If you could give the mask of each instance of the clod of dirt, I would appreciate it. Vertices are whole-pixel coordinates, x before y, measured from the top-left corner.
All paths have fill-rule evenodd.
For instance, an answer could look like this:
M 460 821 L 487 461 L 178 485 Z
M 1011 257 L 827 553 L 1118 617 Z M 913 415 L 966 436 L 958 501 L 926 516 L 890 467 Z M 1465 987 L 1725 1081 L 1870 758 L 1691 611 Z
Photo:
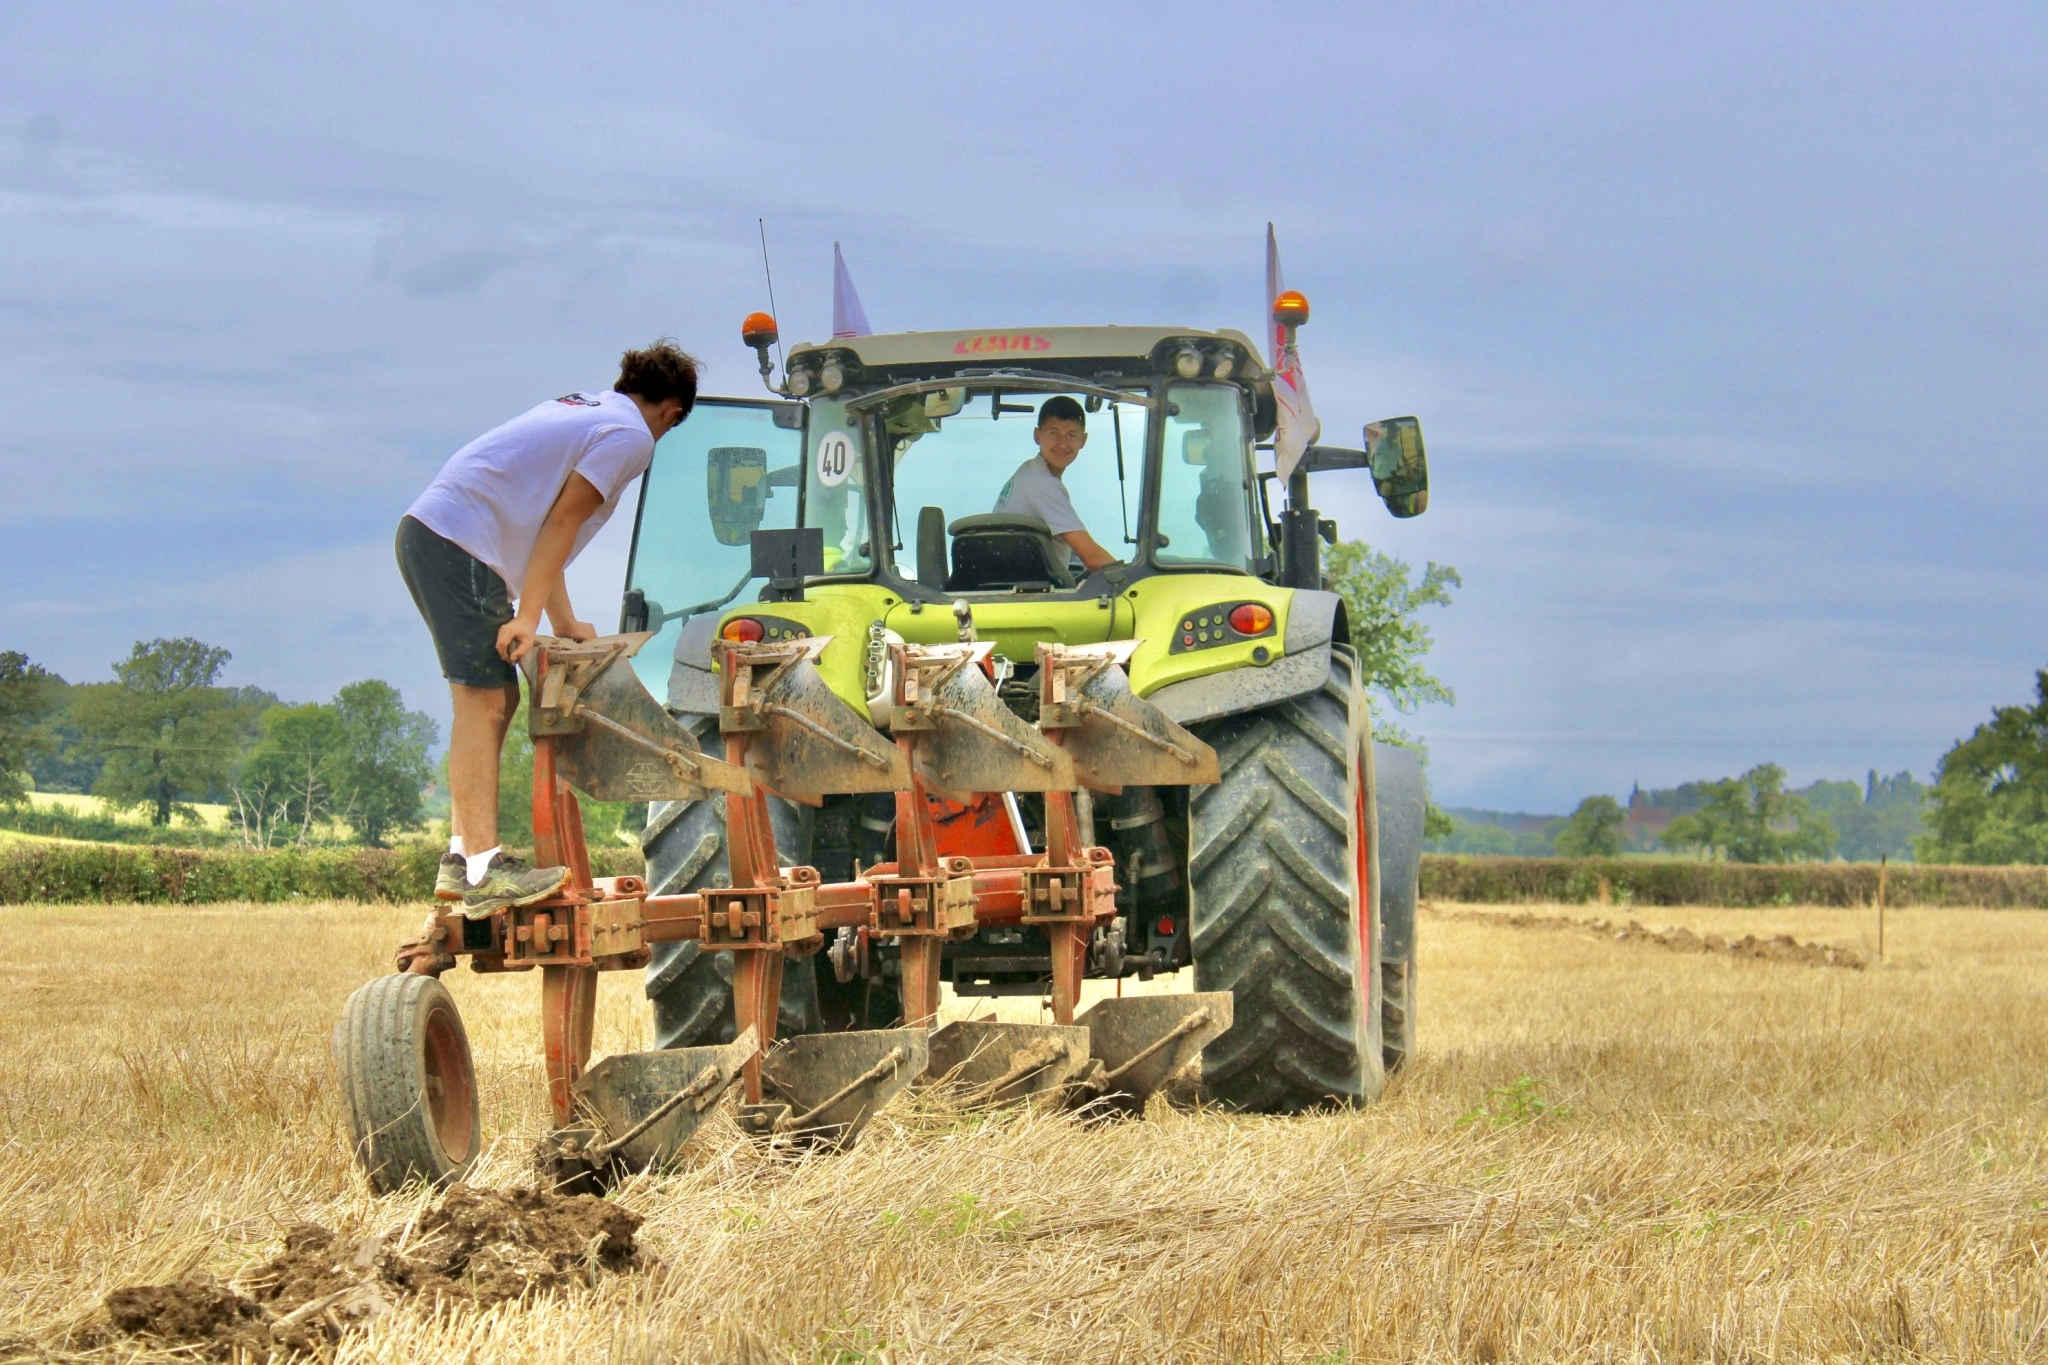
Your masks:
M 599 1273 L 636 1270 L 652 1264 L 635 1242 L 642 1216 L 591 1195 L 560 1196 L 536 1190 L 483 1190 L 457 1185 L 410 1228 L 364 1238 L 348 1238 L 316 1224 L 302 1223 L 286 1231 L 282 1252 L 240 1277 L 241 1290 L 199 1275 L 172 1284 L 118 1288 L 106 1297 L 107 1318 L 118 1332 L 199 1348 L 202 1354 L 220 1360 L 240 1352 L 257 1361 L 283 1351 L 314 1351 L 387 1311 L 403 1297 L 447 1299 L 485 1305 L 553 1291 Z
M 405 1254 L 385 1253 L 378 1266 L 387 1282 L 407 1292 L 466 1298 L 485 1305 L 563 1286 L 598 1270 L 623 1271 L 642 1267 L 643 1257 L 635 1242 L 642 1216 L 592 1195 L 561 1196 L 534 1190 L 494 1191 L 457 1186 L 419 1221 L 415 1240 Z
M 208 1354 L 225 1359 L 238 1350 L 260 1357 L 267 1355 L 279 1344 L 270 1333 L 271 1314 L 256 1302 L 206 1276 L 194 1276 L 168 1285 L 120 1287 L 107 1295 L 105 1302 L 111 1324 L 120 1332 L 157 1338 L 171 1343 L 204 1345 Z
M 1802 942 L 1787 934 L 1763 938 L 1748 934 L 1733 940 L 1718 934 L 1699 935 L 1683 926 L 1652 931 L 1633 919 L 1620 928 L 1601 918 L 1583 919 L 1567 916 L 1542 916 L 1523 911 L 1509 913 L 1465 912 L 1443 916 L 1474 922 L 1518 927 L 1590 932 L 1618 942 L 1637 942 L 1681 952 L 1719 954 L 1750 959 L 1862 970 L 1867 966 L 1863 956 L 1853 949 L 1827 944 Z

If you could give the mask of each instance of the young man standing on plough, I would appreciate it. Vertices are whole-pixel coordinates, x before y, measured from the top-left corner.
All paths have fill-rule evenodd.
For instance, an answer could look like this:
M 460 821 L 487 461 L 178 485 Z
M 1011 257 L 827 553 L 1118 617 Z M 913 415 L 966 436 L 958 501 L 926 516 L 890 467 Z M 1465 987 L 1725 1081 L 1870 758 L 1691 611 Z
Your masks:
M 612 515 L 626 487 L 648 468 L 656 442 L 686 418 L 696 399 L 696 363 L 672 343 L 664 341 L 624 354 L 619 378 L 609 391 L 571 393 L 540 405 L 477 438 L 457 452 L 403 516 L 395 538 L 399 569 L 429 630 L 453 697 L 453 721 L 448 758 L 452 838 L 437 873 L 436 898 L 462 901 L 464 915 L 480 918 L 502 908 L 530 904 L 554 893 L 568 877 L 565 868 L 533 868 L 498 848 L 498 776 L 502 745 L 520 698 L 516 666 L 532 646 L 544 608 L 556 635 L 575 640 L 594 638 L 595 628 L 576 617 L 565 588 L 564 569 Z

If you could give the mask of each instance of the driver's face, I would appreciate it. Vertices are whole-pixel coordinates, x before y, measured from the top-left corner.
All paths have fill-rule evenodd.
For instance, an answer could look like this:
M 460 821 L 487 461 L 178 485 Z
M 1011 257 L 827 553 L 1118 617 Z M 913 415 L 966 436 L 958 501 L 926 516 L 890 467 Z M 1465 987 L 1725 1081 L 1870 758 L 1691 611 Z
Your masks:
M 1072 463 L 1086 443 L 1087 433 L 1084 424 L 1061 418 L 1049 418 L 1034 429 L 1034 438 L 1041 456 L 1054 474 L 1059 475 Z

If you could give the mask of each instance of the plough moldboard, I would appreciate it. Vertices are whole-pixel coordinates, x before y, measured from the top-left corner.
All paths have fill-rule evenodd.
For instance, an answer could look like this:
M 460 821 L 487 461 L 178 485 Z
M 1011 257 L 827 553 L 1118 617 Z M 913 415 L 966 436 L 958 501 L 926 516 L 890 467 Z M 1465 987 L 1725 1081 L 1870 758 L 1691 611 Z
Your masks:
M 398 955 L 402 974 L 434 978 L 465 955 L 478 972 L 539 970 L 552 1123 L 542 1158 L 563 1184 L 593 1186 L 670 1159 L 729 1088 L 740 1089 L 740 1128 L 766 1141 L 844 1149 L 880 1107 L 914 1083 L 940 1087 L 963 1104 L 1050 1101 L 1134 1110 L 1231 1024 L 1229 993 L 1110 998 L 1075 1018 L 1091 942 L 1113 924 L 1117 886 L 1110 850 L 1083 845 L 1076 791 L 1218 780 L 1215 752 L 1132 693 L 1122 667 L 1133 645 L 1038 646 L 1039 722 L 1022 721 L 996 693 L 986 644 L 889 646 L 886 693 L 872 722 L 830 691 L 814 664 L 830 637 L 716 646 L 724 756 L 711 755 L 650 696 L 626 661 L 649 636 L 624 634 L 581 643 L 541 639 L 529 659 L 536 863 L 567 866 L 569 882 L 551 899 L 477 920 L 438 912 Z M 645 967 L 653 943 L 682 940 L 732 954 L 736 1041 L 720 1046 L 620 1054 L 589 1066 L 598 972 Z M 601 800 L 724 800 L 731 884 L 687 894 L 653 895 L 640 877 L 592 878 L 574 788 Z M 784 963 L 816 953 L 841 929 L 898 946 L 905 1017 L 901 1028 L 774 1039 Z M 1049 1026 L 973 1021 L 937 1026 L 943 945 L 988 925 L 1037 925 L 1051 941 Z M 421 1075 L 405 1119 L 417 1141 L 394 1142 L 378 1103 L 350 1100 L 357 1152 L 381 1189 L 459 1171 L 477 1151 L 474 1076 Z M 809 803 L 848 792 L 895 792 L 896 859 L 827 885 L 812 867 L 783 865 L 768 814 L 770 795 Z M 1023 791 L 1045 794 L 1045 848 L 1037 853 L 962 857 L 943 850 L 931 800 Z M 437 982 L 440 1072 L 468 1063 L 467 1038 Z M 379 1058 L 343 1055 L 344 1074 L 404 1066 L 421 1050 L 394 1036 Z M 366 1010 L 354 997 L 335 1046 L 357 1047 Z M 358 991 L 397 998 L 387 977 Z

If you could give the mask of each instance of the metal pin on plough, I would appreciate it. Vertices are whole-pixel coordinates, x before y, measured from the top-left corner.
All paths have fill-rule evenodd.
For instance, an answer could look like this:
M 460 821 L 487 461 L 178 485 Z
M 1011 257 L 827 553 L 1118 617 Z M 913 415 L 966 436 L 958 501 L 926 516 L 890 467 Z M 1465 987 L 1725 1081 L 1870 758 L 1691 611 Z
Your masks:
M 459 1174 L 479 1150 L 467 1041 L 448 995 L 431 980 L 466 955 L 476 971 L 539 970 L 553 1131 L 541 1154 L 558 1182 L 591 1188 L 670 1161 L 728 1089 L 740 1089 L 739 1127 L 761 1139 L 843 1150 L 889 1100 L 920 1079 L 972 1105 L 1044 1100 L 1136 1110 L 1231 1024 L 1230 993 L 1110 998 L 1075 1018 L 1091 938 L 1116 916 L 1116 869 L 1109 849 L 1083 845 L 1076 790 L 1216 782 L 1216 753 L 1132 692 L 1123 670 L 1133 645 L 1038 646 L 1039 723 L 1030 725 L 1002 702 L 987 670 L 988 644 L 889 645 L 890 690 L 872 723 L 831 691 L 815 666 L 830 637 L 717 646 L 723 757 L 708 754 L 648 693 L 626 661 L 649 636 L 627 634 L 580 643 L 542 639 L 531 656 L 535 861 L 569 868 L 569 883 L 552 899 L 478 920 L 438 913 L 398 957 L 402 976 L 372 982 L 354 996 L 335 1043 L 350 1086 L 351 1132 L 378 1189 Z M 652 943 L 687 940 L 733 955 L 734 1043 L 615 1055 L 589 1067 L 598 972 L 644 967 Z M 592 878 L 574 789 L 608 801 L 725 800 L 730 884 L 683 894 L 652 896 L 640 877 Z M 895 942 L 900 956 L 904 1027 L 774 1039 L 785 961 L 812 955 L 840 928 Z M 1051 1025 L 966 1021 L 935 1029 L 944 946 L 989 924 L 1038 927 L 1051 943 Z M 827 885 L 814 868 L 781 864 L 769 815 L 770 794 L 802 803 L 851 792 L 895 793 L 896 859 Z M 1034 853 L 962 858 L 942 852 L 931 798 L 1042 792 L 1046 847 Z M 441 1031 L 438 1050 L 371 1021 L 370 1000 L 429 998 Z

